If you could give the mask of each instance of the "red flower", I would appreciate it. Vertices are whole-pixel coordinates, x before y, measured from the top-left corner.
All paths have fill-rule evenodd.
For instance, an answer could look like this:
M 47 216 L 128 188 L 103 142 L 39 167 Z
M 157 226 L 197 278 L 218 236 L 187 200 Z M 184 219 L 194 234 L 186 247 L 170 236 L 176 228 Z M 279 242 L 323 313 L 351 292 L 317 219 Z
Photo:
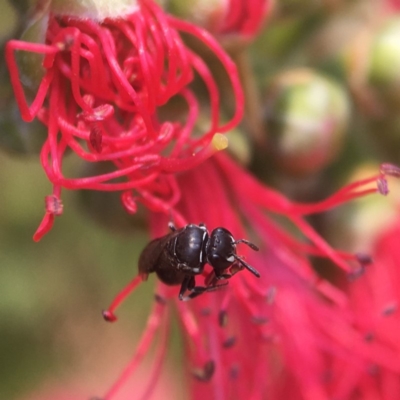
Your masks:
M 30 121 L 37 116 L 48 128 L 48 137 L 42 148 L 41 162 L 49 179 L 53 184 L 53 194 L 50 202 L 46 201 L 46 216 L 34 236 L 37 241 L 52 227 L 54 216 L 62 213 L 61 188 L 113 191 L 122 191 L 122 201 L 128 212 L 136 212 L 136 200 L 140 200 L 153 210 L 166 211 L 174 207 L 180 197 L 173 173 L 194 167 L 225 145 L 222 139 L 212 142 L 215 133 L 225 133 L 238 123 L 243 113 L 243 97 L 235 65 L 225 54 L 210 35 L 192 25 L 165 15 L 154 2 L 142 0 L 132 14 L 116 19 L 106 19 L 100 23 L 93 20 L 64 16 L 50 15 L 46 36 L 46 45 L 13 40 L 7 43 L 6 57 L 16 97 L 24 121 Z M 210 48 L 226 69 L 231 79 L 237 106 L 233 117 L 226 123 L 220 123 L 220 96 L 214 77 L 202 59 L 184 45 L 177 30 L 196 36 Z M 15 51 L 42 54 L 44 71 L 35 99 L 28 106 L 20 79 L 15 55 Z M 62 167 L 64 154 L 71 149 L 75 155 L 87 162 L 111 162 L 115 165 L 111 172 L 84 178 L 69 178 L 64 176 Z M 195 73 L 202 79 L 208 91 L 210 106 L 210 125 L 204 134 L 194 136 L 193 132 L 199 111 L 198 99 L 188 85 L 192 80 Z M 176 96 L 181 97 L 187 104 L 186 121 L 161 121 L 157 113 L 159 108 Z
M 398 310 L 400 302 L 400 276 L 399 272 L 400 254 L 399 242 L 400 228 L 400 221 L 398 217 L 376 240 L 374 247 L 371 249 L 374 262 L 368 268 L 365 273 L 349 286 L 350 299 L 355 312 L 355 322 L 370 352 L 375 352 L 377 360 L 369 365 L 370 375 L 362 375 L 362 371 L 346 371 L 353 377 L 342 387 L 341 396 L 352 396 L 356 390 L 360 393 L 360 398 L 366 397 L 367 393 L 378 399 L 390 397 L 397 399 L 400 395 L 400 384 L 399 375 L 387 366 L 399 361 L 400 344 L 398 340 L 398 333 L 400 329 L 400 320 Z M 356 388 L 354 384 L 356 379 L 359 383 Z
M 226 11 L 226 15 L 218 33 L 221 34 L 229 34 L 229 33 L 243 36 L 252 37 L 257 33 L 265 19 L 268 15 L 273 5 L 273 1 L 269 0 L 255 0 L 251 1 L 239 0 L 230 0 Z
M 205 222 L 209 230 L 219 226 L 227 227 L 237 237 L 251 237 L 252 241 L 262 246 L 259 253 L 249 251 L 245 245 L 238 251 L 262 274 L 259 280 L 247 271 L 241 272 L 229 281 L 228 287 L 187 302 L 180 302 L 177 296 L 179 288 L 166 286 L 160 282 L 157 287 L 154 307 L 136 354 L 120 378 L 103 399 L 109 400 L 115 397 L 123 384 L 136 369 L 159 331 L 160 342 L 154 364 L 154 372 L 148 384 L 149 390 L 153 388 L 166 354 L 170 307 L 175 305 L 184 333 L 186 350 L 184 361 L 193 378 L 191 382 L 191 398 L 264 398 L 267 392 L 272 399 L 328 399 L 343 393 L 347 381 L 343 379 L 342 370 L 356 368 L 361 378 L 350 383 L 356 388 L 371 365 L 378 365 L 394 374 L 400 373 L 400 364 L 394 351 L 387 346 L 381 346 L 379 352 L 366 343 L 361 332 L 353 324 L 351 309 L 345 292 L 315 274 L 308 259 L 310 255 L 329 258 L 350 277 L 358 275 L 372 260 L 366 255 L 353 255 L 333 250 L 305 221 L 305 216 L 335 207 L 354 198 L 372 193 L 388 193 L 384 173 L 398 175 L 392 166 L 384 165 L 379 175 L 348 185 L 324 201 L 313 204 L 299 204 L 291 202 L 278 193 L 262 185 L 224 155 L 218 155 L 196 168 L 179 176 L 178 184 L 183 194 L 177 208 L 188 222 Z M 270 218 L 270 213 L 283 215 L 295 225 L 304 236 L 297 241 Z M 151 220 L 153 237 L 165 235 L 168 218 L 159 214 L 153 214 Z M 142 281 L 138 275 L 114 301 L 107 313 L 110 317 L 129 292 Z
M 266 398 L 327 399 L 339 395 L 353 393 L 366 376 L 368 366 L 376 365 L 385 369 L 392 378 L 400 373 L 400 363 L 389 341 L 373 347 L 366 343 L 354 321 L 345 293 L 315 274 L 308 256 L 329 258 L 346 274 L 357 275 L 372 260 L 367 256 L 334 251 L 305 220 L 308 215 L 325 211 L 357 197 L 379 192 L 387 195 L 386 175 L 400 175 L 395 167 L 384 165 L 379 175 L 346 186 L 325 200 L 314 204 L 293 203 L 280 194 L 262 185 L 224 154 L 206 160 L 227 145 L 218 133 L 226 132 L 239 122 L 243 112 L 243 96 L 235 66 L 210 35 L 194 26 L 165 15 L 152 1 L 141 0 L 134 12 L 122 19 L 106 19 L 102 22 L 65 16 L 50 15 L 45 44 L 12 41 L 7 44 L 6 55 L 16 96 L 24 119 L 28 121 L 37 116 L 48 128 L 48 137 L 41 152 L 41 162 L 54 188 L 52 195 L 46 198 L 46 216 L 34 237 L 37 241 L 50 229 L 55 216 L 62 213 L 61 188 L 122 191 L 122 201 L 127 211 L 133 213 L 138 199 L 152 211 L 150 222 L 153 237 L 164 236 L 170 217 L 180 227 L 190 223 L 205 222 L 210 230 L 222 225 L 239 238 L 251 238 L 261 249 L 257 254 L 239 246 L 239 251 L 261 274 L 260 280 L 243 270 L 229 282 L 229 286 L 188 302 L 177 301 L 178 287 L 158 284 L 152 313 L 132 361 L 104 399 L 111 400 L 140 363 L 158 333 L 159 341 L 152 372 L 143 398 L 147 398 L 154 388 L 162 367 L 168 344 L 171 304 L 177 308 L 186 343 L 185 363 L 192 375 L 192 398 Z M 236 100 L 236 110 L 230 122 L 222 124 L 219 117 L 220 96 L 214 77 L 203 60 L 184 45 L 177 30 L 195 35 L 214 52 L 230 76 Z M 27 106 L 14 55 L 15 50 L 43 54 L 44 74 L 33 103 Z M 87 162 L 113 162 L 113 170 L 109 173 L 83 178 L 66 178 L 62 171 L 62 162 L 67 150 Z M 195 73 L 200 77 L 208 91 L 211 127 L 199 135 L 194 134 L 200 103 L 189 85 Z M 158 110 L 177 95 L 188 103 L 185 121 L 161 121 Z M 106 315 L 110 317 L 121 302 L 143 280 L 138 275 L 116 298 Z M 296 229 L 301 238 L 297 239 L 273 220 L 272 215 L 284 216 Z M 230 14 L 224 29 L 228 31 L 244 21 Z M 358 372 L 343 376 L 350 369 Z M 207 267 L 202 278 L 210 273 Z
M 246 41 L 253 39 L 260 30 L 263 24 L 270 14 L 274 5 L 274 0 L 254 0 L 250 1 L 242 0 L 216 0 L 205 2 L 201 0 L 195 0 L 189 3 L 183 0 L 171 0 L 167 3 L 167 7 L 174 11 L 181 17 L 203 27 L 221 39 L 230 37 Z

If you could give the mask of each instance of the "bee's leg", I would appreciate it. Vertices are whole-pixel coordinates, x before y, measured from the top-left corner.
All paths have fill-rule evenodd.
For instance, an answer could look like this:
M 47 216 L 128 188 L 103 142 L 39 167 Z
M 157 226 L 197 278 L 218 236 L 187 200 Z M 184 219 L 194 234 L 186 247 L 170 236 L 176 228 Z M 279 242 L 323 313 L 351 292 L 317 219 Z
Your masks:
M 217 290 L 227 285 L 228 283 L 229 282 L 225 282 L 217 285 L 215 284 L 211 286 L 194 286 L 190 288 L 188 286 L 188 290 L 190 291 L 189 295 L 180 297 L 179 296 L 180 300 L 186 301 L 197 297 L 202 294 L 206 292 L 209 292 Z M 193 285 L 194 283 L 194 276 L 193 278 Z
M 205 280 L 205 284 L 208 288 L 209 287 L 217 286 L 217 282 L 221 280 L 227 280 L 231 278 L 238 272 L 245 268 L 238 263 L 234 263 L 229 269 L 230 270 L 225 270 L 221 272 L 213 270 L 213 271 L 208 274 Z
M 195 281 L 194 276 L 193 276 L 187 275 L 189 276 L 185 276 L 181 285 L 179 293 L 179 300 L 187 300 L 185 296 L 184 295 L 187 290 L 191 291 L 195 285 Z

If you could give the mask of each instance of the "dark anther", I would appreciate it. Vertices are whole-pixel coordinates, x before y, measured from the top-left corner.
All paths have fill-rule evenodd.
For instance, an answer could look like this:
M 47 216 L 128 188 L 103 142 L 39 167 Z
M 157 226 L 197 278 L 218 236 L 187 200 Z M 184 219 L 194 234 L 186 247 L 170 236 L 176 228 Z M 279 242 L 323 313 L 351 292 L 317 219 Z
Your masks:
M 232 380 L 236 380 L 237 379 L 239 375 L 240 369 L 239 365 L 235 364 L 230 368 L 229 375 Z
M 225 349 L 231 348 L 235 345 L 237 340 L 236 337 L 232 336 L 231 336 L 222 343 L 224 344 L 222 344 Z
M 398 166 L 391 164 L 387 163 L 383 163 L 380 167 L 380 172 L 386 175 L 389 175 L 395 177 L 400 177 L 400 169 Z
M 268 318 L 261 316 L 252 316 L 252 321 L 254 324 L 261 325 L 266 324 L 268 322 Z
M 103 310 L 102 313 L 104 320 L 108 322 L 115 322 L 117 319 L 117 317 L 111 312 L 107 310 Z
M 156 302 L 162 305 L 165 305 L 167 303 L 166 299 L 158 294 L 155 294 L 154 297 Z
M 377 184 L 378 192 L 384 196 L 388 195 L 389 193 L 389 188 L 387 180 L 383 177 L 377 179 Z
M 272 304 L 275 300 L 277 291 L 277 288 L 273 286 L 271 286 L 270 288 L 269 286 L 266 296 L 266 300 L 268 304 Z
M 375 336 L 373 332 L 367 332 L 364 336 L 365 341 L 370 342 L 372 342 L 374 340 Z
M 354 255 L 358 261 L 360 265 L 360 266 L 349 273 L 348 276 L 349 281 L 353 281 L 357 279 L 362 276 L 365 272 L 367 267 L 373 263 L 373 261 L 372 257 L 367 254 L 363 253 L 358 253 Z
M 367 367 L 369 368 L 367 369 L 369 374 L 373 376 L 377 375 L 379 371 L 379 366 L 375 364 L 373 364 Z
M 215 369 L 215 365 L 214 361 L 210 360 L 201 368 L 197 368 L 193 369 L 192 373 L 194 377 L 198 380 L 203 382 L 207 382 L 210 381 L 214 373 Z
M 273 333 L 263 333 L 261 336 L 261 338 L 264 342 L 269 343 L 273 343 L 275 341 L 276 337 Z
M 356 253 L 355 256 L 360 264 L 365 267 L 373 263 L 373 261 L 372 257 L 367 254 L 363 253 Z
M 352 282 L 353 281 L 357 280 L 359 278 L 364 274 L 366 269 L 364 265 L 361 265 L 359 268 L 355 269 L 352 271 L 348 273 L 348 280 Z
M 90 143 L 93 148 L 97 153 L 101 153 L 102 151 L 102 132 L 100 127 L 96 124 L 94 124 L 91 129 L 90 132 L 89 139 Z
M 228 316 L 226 310 L 221 310 L 218 315 L 218 322 L 220 327 L 225 327 L 227 325 L 228 321 Z
M 331 383 L 334 377 L 332 371 L 326 370 L 322 372 L 321 377 L 322 382 L 324 382 L 326 384 Z
M 206 317 L 211 315 L 211 309 L 209 308 L 202 308 L 200 312 L 202 316 L 205 316 Z
M 389 316 L 396 312 L 398 307 L 397 303 L 391 303 L 387 305 L 386 305 L 382 311 L 382 315 L 385 316 Z

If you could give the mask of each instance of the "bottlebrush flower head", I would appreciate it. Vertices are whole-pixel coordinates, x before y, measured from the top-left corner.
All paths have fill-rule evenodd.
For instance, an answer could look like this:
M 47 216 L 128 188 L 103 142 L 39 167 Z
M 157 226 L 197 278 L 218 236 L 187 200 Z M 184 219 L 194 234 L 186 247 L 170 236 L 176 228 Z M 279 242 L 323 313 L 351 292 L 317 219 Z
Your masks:
M 225 226 L 237 237 L 249 238 L 260 246 L 260 252 L 250 251 L 246 246 L 238 247 L 238 252 L 245 257 L 247 262 L 260 272 L 261 278 L 257 279 L 247 271 L 242 271 L 229 280 L 228 286 L 186 302 L 178 301 L 178 287 L 157 284 L 154 307 L 134 357 L 119 379 L 102 400 L 118 399 L 119 391 L 147 353 L 153 341 L 158 337 L 158 348 L 148 386 L 150 394 L 160 372 L 168 345 L 169 325 L 171 306 L 177 309 L 185 340 L 184 364 L 189 374 L 191 398 L 245 398 L 264 399 L 267 392 L 272 399 L 292 398 L 312 400 L 333 398 L 344 391 L 344 385 L 350 384 L 354 391 L 364 379 L 368 379 L 371 365 L 376 365 L 397 376 L 400 372 L 400 364 L 393 350 L 385 344 L 378 348 L 369 346 L 360 330 L 354 324 L 351 307 L 345 292 L 319 276 L 313 269 L 309 260 L 310 256 L 327 258 L 333 261 L 348 278 L 355 278 L 373 261 L 367 254 L 351 254 L 334 250 L 321 238 L 305 220 L 306 215 L 325 211 L 357 197 L 375 193 L 387 194 L 386 175 L 397 175 L 397 168 L 384 164 L 379 174 L 346 186 L 325 200 L 314 204 L 293 203 L 278 193 L 262 185 L 223 154 L 218 154 L 198 167 L 180 175 L 177 182 L 183 193 L 176 209 L 183 218 L 183 223 L 204 221 L 210 230 L 218 226 Z M 115 310 L 131 290 L 142 281 L 138 275 L 117 297 L 105 314 L 108 320 L 115 320 Z M 167 217 L 156 213 L 151 215 L 152 237 L 160 237 L 166 233 Z M 299 239 L 291 235 L 271 218 L 271 213 L 284 216 L 298 229 Z M 359 380 L 344 381 L 342 370 L 355 368 Z M 210 272 L 205 269 L 204 278 Z
M 262 276 L 257 279 L 246 271 L 239 271 L 226 287 L 187 302 L 178 301 L 178 287 L 158 283 L 152 312 L 134 357 L 119 379 L 103 399 L 110 400 L 118 396 L 123 385 L 143 360 L 155 339 L 159 339 L 148 384 L 141 396 L 145 399 L 151 395 L 161 371 L 168 346 L 172 306 L 177 309 L 184 336 L 186 349 L 184 361 L 190 376 L 191 398 L 196 399 L 263 398 L 330 399 L 343 392 L 343 371 L 350 366 L 360 375 L 346 375 L 354 388 L 368 373 L 371 365 L 384 368 L 396 377 L 400 372 L 400 361 L 386 344 L 378 347 L 370 346 L 355 325 L 346 294 L 316 274 L 309 260 L 310 256 L 330 259 L 346 275 L 355 277 L 373 260 L 367 255 L 356 255 L 335 251 L 305 220 L 308 215 L 325 211 L 358 197 L 375 193 L 388 194 L 386 175 L 400 176 L 398 168 L 385 164 L 379 174 L 346 186 L 325 200 L 311 204 L 295 203 L 260 183 L 225 155 L 215 153 L 227 146 L 222 134 L 237 124 L 243 114 L 243 96 L 235 66 L 210 36 L 202 30 L 167 15 L 151 0 L 139 0 L 129 14 L 116 18 L 102 15 L 78 17 L 56 12 L 49 13 L 44 44 L 12 41 L 7 44 L 6 57 L 13 85 L 23 118 L 28 121 L 38 117 L 48 128 L 48 136 L 41 153 L 41 162 L 54 188 L 52 194 L 46 198 L 46 215 L 35 236 L 36 241 L 49 230 L 55 217 L 64 211 L 60 196 L 62 188 L 122 192 L 122 200 L 127 212 L 136 212 L 136 201 L 141 201 L 151 210 L 150 223 L 153 238 L 165 235 L 168 220 L 172 218 L 178 227 L 191 223 L 204 222 L 210 230 L 222 225 L 239 238 L 249 238 L 261 248 L 257 253 L 239 245 L 238 250 Z M 227 71 L 234 90 L 236 110 L 230 121 L 222 123 L 219 114 L 220 98 L 217 83 L 205 62 L 182 43 L 178 30 L 193 35 L 210 47 Z M 26 101 L 15 56 L 16 51 L 21 54 L 36 53 L 43 55 L 43 73 L 36 96 L 30 106 Z M 66 178 L 62 171 L 62 162 L 67 150 L 86 162 L 112 162 L 112 172 L 83 178 Z M 204 132 L 197 132 L 196 124 L 200 103 L 189 84 L 195 75 L 200 77 L 208 91 L 211 126 Z M 177 96 L 187 103 L 186 119 L 161 120 L 159 109 Z M 115 319 L 114 311 L 143 278 L 137 276 L 118 296 L 104 315 L 110 320 Z M 275 222 L 271 215 L 278 215 L 289 220 L 299 239 Z
M 34 237 L 37 241 L 51 228 L 55 216 L 62 213 L 61 188 L 74 190 L 83 189 L 122 192 L 122 200 L 127 212 L 136 212 L 136 201 L 140 200 L 153 210 L 166 212 L 178 202 L 179 194 L 173 173 L 191 168 L 226 146 L 225 139 L 219 135 L 229 130 L 239 122 L 243 113 L 243 97 L 236 67 L 211 36 L 201 29 L 167 15 L 152 0 L 140 0 L 125 14 L 127 2 L 122 2 L 121 14 L 116 17 L 114 8 L 111 17 L 107 17 L 108 8 L 96 8 L 91 15 L 82 10 L 82 2 L 71 8 L 71 15 L 66 13 L 66 3 L 55 4 L 43 21 L 46 25 L 43 44 L 12 40 L 6 45 L 6 60 L 9 68 L 11 80 L 22 117 L 27 122 L 36 117 L 48 127 L 48 135 L 41 152 L 41 163 L 53 187 L 53 193 L 46 201 L 46 214 Z M 236 109 L 231 119 L 223 124 L 220 117 L 220 94 L 214 77 L 201 58 L 185 46 L 178 32 L 185 32 L 204 42 L 224 66 L 231 80 L 236 102 Z M 63 174 L 63 158 L 71 149 L 74 155 L 88 163 L 113 163 L 111 172 L 88 177 L 70 178 Z M 27 81 L 30 76 L 21 76 L 17 60 L 24 65 L 30 53 L 42 55 L 42 75 L 33 101 L 29 105 L 20 79 Z M 199 100 L 189 86 L 195 74 L 201 78 L 209 95 L 210 123 L 205 132 L 194 133 L 200 105 Z M 185 118 L 161 120 L 158 109 L 179 97 L 186 105 Z

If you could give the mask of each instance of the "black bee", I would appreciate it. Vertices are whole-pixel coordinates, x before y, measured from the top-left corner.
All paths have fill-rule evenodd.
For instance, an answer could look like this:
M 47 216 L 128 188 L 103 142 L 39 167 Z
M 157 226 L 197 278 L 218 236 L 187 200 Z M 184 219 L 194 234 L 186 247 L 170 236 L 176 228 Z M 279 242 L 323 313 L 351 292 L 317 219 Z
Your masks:
M 258 252 L 257 246 L 244 239 L 236 240 L 228 230 L 222 227 L 215 228 L 210 234 L 204 224 L 189 224 L 178 230 L 171 222 L 169 226 L 172 232 L 162 237 L 153 240 L 145 247 L 139 258 L 139 274 L 146 278 L 148 274 L 155 272 L 161 281 L 168 285 L 180 285 L 179 300 L 186 300 L 196 297 L 202 293 L 212 291 L 228 283 L 218 284 L 218 280 L 228 279 L 243 268 L 247 269 L 256 276 L 260 277 L 259 272 L 243 260 L 236 252 L 236 244 L 243 243 Z M 206 277 L 205 286 L 195 286 L 195 276 L 202 274 L 207 262 L 214 270 Z M 190 292 L 189 296 L 184 296 L 186 291 Z

